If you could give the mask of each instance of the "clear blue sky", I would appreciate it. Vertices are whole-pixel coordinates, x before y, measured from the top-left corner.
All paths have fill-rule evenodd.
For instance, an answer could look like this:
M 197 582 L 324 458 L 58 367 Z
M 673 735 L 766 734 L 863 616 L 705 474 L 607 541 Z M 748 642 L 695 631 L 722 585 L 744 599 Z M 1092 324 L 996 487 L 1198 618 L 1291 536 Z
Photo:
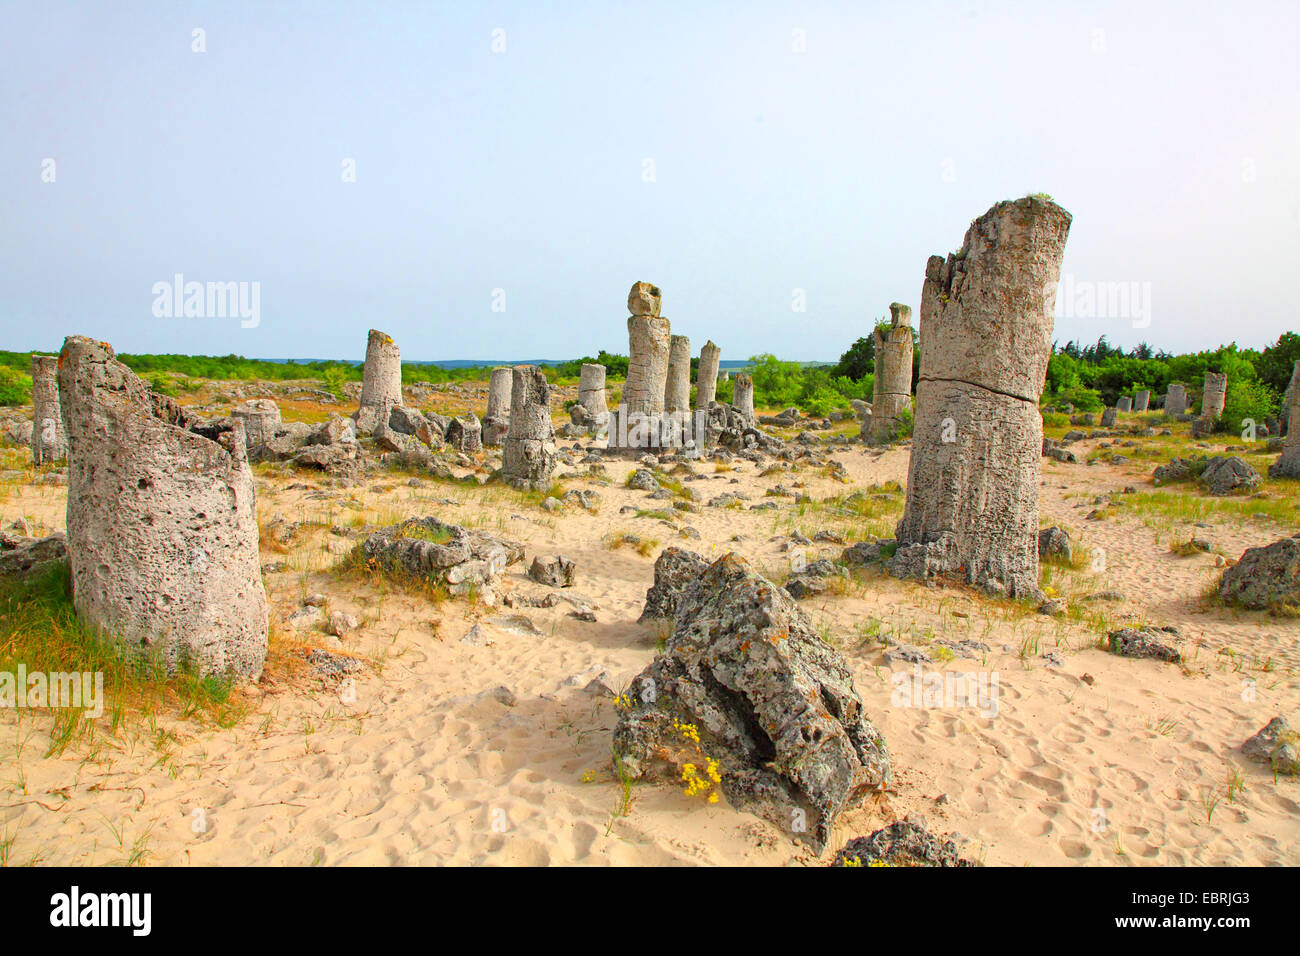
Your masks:
M 1300 244 L 1300 4 L 1285 2 L 924 3 L 610 2 L 431 3 L 64 2 L 0 3 L 0 348 L 56 350 L 66 333 L 94 334 L 124 351 L 361 358 L 370 326 L 393 333 L 408 359 L 567 357 L 627 349 L 625 296 L 641 278 L 663 287 L 664 312 L 697 349 L 709 337 L 733 360 L 766 350 L 796 360 L 834 359 L 897 299 L 918 307 L 926 257 L 956 249 L 969 222 L 996 201 L 1045 190 L 1075 215 L 1064 268 L 1078 283 L 1149 283 L 1151 323 L 1076 315 L 1058 319 L 1056 337 L 1196 350 L 1230 340 L 1258 347 L 1297 327 L 1293 252 Z M 152 287 L 178 273 L 190 280 L 260 282 L 260 324 L 247 330 L 234 318 L 155 318 Z M 807 312 L 791 311 L 794 289 L 805 290 Z M 342 182 L 344 160 L 356 160 L 356 183 Z M 505 289 L 505 312 L 493 312 L 493 289 Z M 55 182 L 42 182 L 45 159 L 54 159 Z M 194 29 L 203 29 L 206 52 L 194 53 Z M 493 52 L 494 30 L 504 30 L 505 52 Z

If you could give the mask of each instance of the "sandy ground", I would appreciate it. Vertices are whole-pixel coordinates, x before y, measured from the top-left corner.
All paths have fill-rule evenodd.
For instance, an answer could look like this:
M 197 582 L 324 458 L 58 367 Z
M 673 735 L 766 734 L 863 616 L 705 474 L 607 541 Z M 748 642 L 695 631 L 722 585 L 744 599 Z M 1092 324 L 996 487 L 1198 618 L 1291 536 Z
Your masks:
M 571 478 L 566 488 L 592 488 L 602 497 L 599 512 L 548 512 L 514 492 L 384 476 L 344 490 L 318 478 L 258 477 L 261 520 L 314 521 L 284 551 L 263 539 L 263 562 L 286 561 L 290 570 L 266 575 L 277 625 L 315 591 L 363 621 L 342 648 L 371 662 L 353 684 L 269 678 L 250 691 L 253 713 L 234 730 L 168 720 L 179 742 L 161 749 L 148 729 L 120 735 L 91 759 L 83 752 L 45 758 L 48 716 L 0 712 L 0 835 L 9 835 L 11 860 L 82 865 L 140 860 L 152 864 L 816 864 L 817 857 L 762 820 L 661 785 L 637 785 L 627 815 L 616 814 L 621 792 L 609 765 L 614 700 L 586 689 L 593 677 L 621 689 L 652 659 L 658 631 L 637 622 L 658 550 L 673 543 L 715 556 L 733 549 L 778 578 L 788 570 L 787 534 L 837 528 L 855 539 L 864 525 L 763 493 L 778 482 L 819 499 L 906 477 L 907 449 L 878 453 L 853 444 L 835 452 L 852 481 L 846 486 L 814 470 L 763 476 L 747 461 L 688 484 L 705 500 L 729 490 L 780 504 L 775 512 L 702 507 L 674 525 L 619 509 L 663 507 L 621 486 L 630 465 L 611 461 L 608 486 Z M 868 713 L 888 740 L 897 776 L 893 791 L 839 819 L 832 848 L 908 814 L 922 814 L 935 830 L 959 832 L 968 854 L 990 865 L 1300 865 L 1300 786 L 1242 758 L 1238 746 L 1276 714 L 1297 718 L 1300 621 L 1209 607 L 1199 599 L 1218 572 L 1214 553 L 1183 558 L 1169 552 L 1171 527 L 1125 511 L 1088 521 L 1094 495 L 1150 486 L 1150 465 L 1066 465 L 1044 460 L 1043 523 L 1064 523 L 1091 549 L 1105 551 L 1105 570 L 1055 582 L 1071 598 L 1108 588 L 1123 592 L 1121 603 L 1094 605 L 1113 623 L 1142 621 L 1181 627 L 1192 659 L 1187 667 L 1117 658 L 1097 648 L 1098 622 L 1051 619 L 953 587 L 932 588 L 861 573 L 843 593 L 803 601 L 805 610 L 846 655 Z M 417 514 L 474 525 L 526 543 L 528 554 L 561 552 L 578 562 L 575 594 L 595 604 L 597 623 L 576 621 L 566 601 L 551 609 L 487 608 L 460 600 L 442 603 L 331 571 L 354 540 L 328 530 Z M 878 631 L 918 644 L 946 638 L 988 643 L 983 657 L 926 667 L 998 676 L 998 712 L 896 704 L 891 673 L 911 673 L 910 665 L 885 663 Z M 21 515 L 51 531 L 63 527 L 64 489 L 25 483 L 0 502 L 4 525 Z M 1229 558 L 1295 530 L 1269 521 L 1227 523 L 1213 518 L 1197 530 Z M 658 540 L 648 556 L 604 543 L 618 531 Z M 522 595 L 547 590 L 524 577 L 526 562 L 509 569 L 507 589 Z M 501 613 L 526 614 L 540 633 L 532 635 L 489 623 Z M 477 620 L 488 640 L 472 646 L 460 640 Z M 808 556 L 838 556 L 838 545 L 814 545 Z M 702 539 L 683 540 L 677 526 L 689 524 Z

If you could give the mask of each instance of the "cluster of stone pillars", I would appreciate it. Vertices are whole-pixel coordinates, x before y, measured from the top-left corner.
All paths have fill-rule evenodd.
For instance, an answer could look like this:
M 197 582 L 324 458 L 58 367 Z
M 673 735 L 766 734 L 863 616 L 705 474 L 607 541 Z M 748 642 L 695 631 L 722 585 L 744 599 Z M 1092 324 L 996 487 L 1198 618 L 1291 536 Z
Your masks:
M 991 591 L 1018 596 L 1038 595 L 1038 502 L 1042 433 L 1038 404 L 1051 351 L 1055 292 L 1072 216 L 1051 200 L 1028 197 L 999 203 L 970 225 L 959 253 L 929 258 L 921 301 L 921 364 L 904 514 L 897 528 L 897 551 L 889 563 L 892 573 L 913 578 L 954 573 Z

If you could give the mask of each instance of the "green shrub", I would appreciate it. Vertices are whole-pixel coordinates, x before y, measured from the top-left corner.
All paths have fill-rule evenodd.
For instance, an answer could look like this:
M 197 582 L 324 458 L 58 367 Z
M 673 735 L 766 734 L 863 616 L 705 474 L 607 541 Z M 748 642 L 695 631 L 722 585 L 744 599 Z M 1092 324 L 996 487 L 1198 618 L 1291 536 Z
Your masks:
M 29 376 L 9 366 L 0 366 L 0 406 L 10 407 L 28 404 L 31 402 L 31 380 Z

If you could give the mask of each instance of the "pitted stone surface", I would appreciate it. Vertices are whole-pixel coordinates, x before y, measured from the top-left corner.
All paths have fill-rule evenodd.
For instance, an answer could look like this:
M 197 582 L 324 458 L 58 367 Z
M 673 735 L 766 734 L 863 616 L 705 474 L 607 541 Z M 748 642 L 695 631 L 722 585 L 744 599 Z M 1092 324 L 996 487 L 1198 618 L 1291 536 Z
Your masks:
M 76 611 L 84 620 L 125 646 L 158 654 L 171 672 L 186 660 L 202 673 L 230 672 L 256 678 L 262 670 L 267 648 L 268 614 L 260 567 L 253 477 L 246 461 L 243 425 L 238 420 L 215 441 L 173 424 L 158 411 L 166 408 L 137 376 L 116 360 L 111 345 L 75 335 L 65 340 L 59 367 L 60 400 L 69 438 L 69 488 L 66 523 Z
M 558 461 L 558 453 L 551 416 L 551 389 L 543 372 L 537 366 L 521 365 L 513 368 L 512 397 L 510 428 L 504 443 L 502 473 L 505 480 L 513 486 L 545 490 L 551 486 Z
M 697 386 L 696 407 L 707 411 L 709 407 L 716 399 L 716 390 L 720 360 L 720 348 L 709 339 L 701 349 L 697 377 Z
M 752 378 L 747 373 L 737 373 L 733 385 L 733 398 L 732 405 L 740 412 L 746 423 L 751 425 L 755 422 L 754 399 L 754 388 Z
M 671 412 L 685 412 L 690 410 L 690 374 L 691 352 L 689 337 L 673 334 L 670 338 L 669 357 L 665 389 L 664 410 Z
M 921 368 L 904 515 L 897 528 L 898 551 L 890 562 L 890 572 L 902 576 L 962 575 L 967 582 L 1013 596 L 1038 596 L 1038 499 L 1043 441 L 1038 403 L 1051 350 L 1054 299 L 1071 215 L 1052 201 L 1029 197 L 997 204 L 969 227 L 960 253 L 928 260 L 921 307 Z

